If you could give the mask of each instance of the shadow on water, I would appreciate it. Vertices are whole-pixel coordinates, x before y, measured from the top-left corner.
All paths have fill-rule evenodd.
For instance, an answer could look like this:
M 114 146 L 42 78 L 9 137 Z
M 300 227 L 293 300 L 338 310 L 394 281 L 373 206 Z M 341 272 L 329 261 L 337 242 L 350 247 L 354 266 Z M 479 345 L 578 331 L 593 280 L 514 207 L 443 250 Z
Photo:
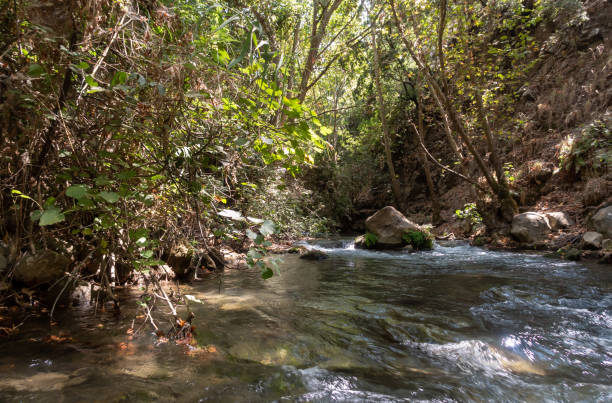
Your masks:
M 69 334 L 72 339 L 61 343 L 46 343 L 42 335 L 49 333 L 48 324 L 33 324 L 15 340 L 0 343 L 0 396 L 7 401 L 140 401 L 163 400 L 196 401 L 552 401 L 612 401 L 612 272 L 606 266 L 590 267 L 534 255 L 487 251 L 462 244 L 438 246 L 432 251 L 407 254 L 355 250 L 348 241 L 319 241 L 306 246 L 326 251 L 330 259 L 315 262 L 284 255 L 278 274 L 265 282 L 257 272 L 226 272 L 221 293 L 214 278 L 182 287 L 184 292 L 202 300 L 203 304 L 192 303 L 200 345 L 215 346 L 214 353 L 187 355 L 185 347 L 171 344 L 155 346 L 152 333 L 127 341 L 126 335 L 135 313 L 126 311 L 119 318 L 108 313 L 92 316 L 90 306 L 67 312 L 55 332 Z M 126 294 L 124 306 L 129 306 L 135 295 Z

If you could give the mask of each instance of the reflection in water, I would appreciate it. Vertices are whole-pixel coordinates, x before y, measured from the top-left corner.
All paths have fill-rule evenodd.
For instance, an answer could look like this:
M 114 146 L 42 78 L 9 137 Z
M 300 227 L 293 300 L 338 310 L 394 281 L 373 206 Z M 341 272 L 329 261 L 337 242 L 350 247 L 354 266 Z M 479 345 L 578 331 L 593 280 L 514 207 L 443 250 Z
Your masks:
M 89 306 L 67 313 L 59 330 L 72 337 L 68 342 L 52 344 L 41 342 L 49 328 L 34 324 L 16 342 L 0 344 L 0 392 L 3 400 L 89 401 L 102 400 L 267 401 L 608 401 L 612 400 L 612 298 L 609 266 L 587 268 L 575 263 L 551 260 L 535 255 L 492 252 L 459 244 L 436 247 L 433 251 L 409 254 L 355 250 L 348 241 L 324 241 L 309 246 L 326 251 L 331 258 L 315 262 L 284 255 L 279 274 L 264 282 L 256 271 L 225 273 L 221 294 L 217 278 L 182 287 L 184 292 L 202 300 L 203 304 L 191 303 L 201 346 L 215 346 L 214 353 L 192 354 L 183 346 L 153 344 L 153 334 L 125 342 L 134 313 L 125 311 L 120 318 L 107 313 L 92 318 Z

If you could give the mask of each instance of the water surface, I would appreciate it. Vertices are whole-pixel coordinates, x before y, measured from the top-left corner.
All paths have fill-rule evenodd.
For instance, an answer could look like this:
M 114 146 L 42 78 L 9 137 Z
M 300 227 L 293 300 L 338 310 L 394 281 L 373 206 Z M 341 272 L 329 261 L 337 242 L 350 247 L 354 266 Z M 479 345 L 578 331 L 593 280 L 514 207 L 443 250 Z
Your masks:
M 553 260 L 536 255 L 494 252 L 461 244 L 437 245 L 433 251 L 413 253 L 357 251 L 347 241 L 316 241 L 308 246 L 326 251 L 331 258 L 321 261 L 304 261 L 293 255 L 282 256 L 277 275 L 264 282 L 256 271 L 231 271 L 224 274 L 221 289 L 217 278 L 212 277 L 181 288 L 204 303 L 189 303 L 196 316 L 199 344 L 209 348 L 203 352 L 170 343 L 157 345 L 149 328 L 130 341 L 126 333 L 134 319 L 134 310 L 124 309 L 119 317 L 109 312 L 92 315 L 92 307 L 86 304 L 65 314 L 57 327 L 34 322 L 13 341 L 0 341 L 0 399 L 6 401 L 246 401 L 441 401 L 612 402 L 612 272 L 610 266 L 585 266 L 577 263 Z M 71 337 L 68 341 L 54 342 L 44 336 L 50 333 Z M 125 296 L 124 306 L 133 305 L 135 292 Z M 143 319 L 135 319 L 136 329 Z

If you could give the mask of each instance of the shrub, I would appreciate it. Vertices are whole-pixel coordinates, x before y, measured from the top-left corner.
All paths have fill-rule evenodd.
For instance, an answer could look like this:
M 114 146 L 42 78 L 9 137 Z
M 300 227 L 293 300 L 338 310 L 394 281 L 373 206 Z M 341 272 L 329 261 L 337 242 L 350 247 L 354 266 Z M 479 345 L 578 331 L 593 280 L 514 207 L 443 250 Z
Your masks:
M 365 245 L 367 248 L 371 248 L 375 246 L 378 240 L 377 236 L 373 233 L 367 232 L 364 237 L 364 241 Z
M 412 245 L 416 249 L 432 249 L 433 245 L 433 236 L 427 232 L 414 230 L 403 234 L 402 239 L 408 244 Z
M 455 210 L 455 215 L 460 219 L 468 219 L 472 225 L 474 225 L 482 223 L 482 217 L 478 211 L 475 203 L 468 203 L 464 205 L 464 210 Z

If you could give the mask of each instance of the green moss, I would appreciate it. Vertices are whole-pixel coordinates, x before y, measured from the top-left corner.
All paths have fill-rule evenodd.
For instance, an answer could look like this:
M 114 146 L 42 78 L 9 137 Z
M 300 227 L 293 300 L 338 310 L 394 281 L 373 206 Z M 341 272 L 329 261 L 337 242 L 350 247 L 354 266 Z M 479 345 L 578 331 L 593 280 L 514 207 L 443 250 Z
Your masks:
M 407 232 L 403 234 L 402 238 L 405 243 L 411 245 L 416 249 L 433 249 L 433 236 L 429 232 L 425 231 L 412 230 Z
M 491 240 L 490 238 L 483 236 L 478 236 L 473 239 L 472 244 L 474 246 L 483 246 L 489 243 Z

